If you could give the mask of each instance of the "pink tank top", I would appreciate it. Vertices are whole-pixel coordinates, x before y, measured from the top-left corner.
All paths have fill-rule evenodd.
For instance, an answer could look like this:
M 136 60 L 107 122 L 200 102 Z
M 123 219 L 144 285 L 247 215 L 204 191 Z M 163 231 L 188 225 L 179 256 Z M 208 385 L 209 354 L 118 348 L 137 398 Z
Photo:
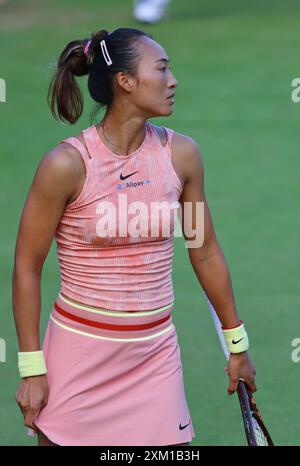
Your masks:
M 172 277 L 173 245 L 174 230 L 179 206 L 178 202 L 183 188 L 172 163 L 171 142 L 174 130 L 167 128 L 167 144 L 163 147 L 158 134 L 151 122 L 145 122 L 146 133 L 144 141 L 136 151 L 126 156 L 115 154 L 103 143 L 94 124 L 82 131 L 88 151 L 76 137 L 70 137 L 59 142 L 67 142 L 79 150 L 85 164 L 86 178 L 82 191 L 74 201 L 67 204 L 56 230 L 57 254 L 61 277 L 61 293 L 65 296 L 85 304 L 112 310 L 149 310 L 156 309 L 174 302 Z

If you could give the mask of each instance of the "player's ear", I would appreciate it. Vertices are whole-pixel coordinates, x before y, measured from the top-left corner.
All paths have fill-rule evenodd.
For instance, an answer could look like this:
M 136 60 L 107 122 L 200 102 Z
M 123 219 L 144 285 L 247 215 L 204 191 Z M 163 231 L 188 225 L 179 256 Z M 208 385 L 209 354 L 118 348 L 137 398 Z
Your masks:
M 116 74 L 116 78 L 115 78 L 117 83 L 124 91 L 128 93 L 132 92 L 134 84 L 133 82 L 133 78 L 127 73 L 123 72 L 119 72 Z

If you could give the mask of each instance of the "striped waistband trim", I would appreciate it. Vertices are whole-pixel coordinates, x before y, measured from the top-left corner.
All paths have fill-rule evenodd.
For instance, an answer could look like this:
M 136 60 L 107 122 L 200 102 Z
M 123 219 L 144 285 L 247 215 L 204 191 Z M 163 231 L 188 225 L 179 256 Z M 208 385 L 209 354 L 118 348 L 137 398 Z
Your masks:
M 159 336 L 169 331 L 174 328 L 175 328 L 174 324 L 172 323 L 167 327 L 162 330 L 161 331 L 154 334 L 142 337 L 132 338 L 118 338 L 106 337 L 92 334 L 69 327 L 66 325 L 58 321 L 50 314 L 50 319 L 57 325 L 63 328 L 68 331 L 83 335 L 94 338 L 106 340 L 110 340 L 123 342 L 142 341 L 150 340 L 151 339 Z
M 136 317 L 149 316 L 154 315 L 166 310 L 167 309 L 173 307 L 174 302 L 157 309 L 153 310 L 141 311 L 112 311 L 91 306 L 86 306 L 82 304 L 75 303 L 66 298 L 59 293 L 59 299 L 73 307 L 82 310 L 101 315 L 113 316 L 122 317 L 133 317 L 138 316 Z
M 157 320 L 153 322 L 142 324 L 131 324 L 127 325 L 117 324 L 112 324 L 101 322 L 97 322 L 92 320 L 77 316 L 63 309 L 59 306 L 57 302 L 55 302 L 54 305 L 55 310 L 60 314 L 65 317 L 72 320 L 91 327 L 109 330 L 120 331 L 129 331 L 144 330 L 148 329 L 153 328 L 167 321 L 170 317 L 171 313 L 161 319 Z

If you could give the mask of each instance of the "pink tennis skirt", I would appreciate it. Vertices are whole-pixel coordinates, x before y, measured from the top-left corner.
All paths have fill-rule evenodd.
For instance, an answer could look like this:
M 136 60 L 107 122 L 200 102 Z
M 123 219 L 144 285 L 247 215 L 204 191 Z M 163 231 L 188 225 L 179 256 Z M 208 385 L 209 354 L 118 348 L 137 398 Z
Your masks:
M 36 426 L 54 443 L 64 446 L 153 446 L 177 444 L 191 441 L 195 434 L 185 394 L 181 356 L 175 326 L 172 321 L 173 304 L 150 311 L 114 311 L 76 304 L 59 294 L 51 311 L 42 347 L 46 360 L 49 391 L 48 401 L 35 419 Z M 32 429 L 28 429 L 27 434 L 31 436 L 36 435 Z

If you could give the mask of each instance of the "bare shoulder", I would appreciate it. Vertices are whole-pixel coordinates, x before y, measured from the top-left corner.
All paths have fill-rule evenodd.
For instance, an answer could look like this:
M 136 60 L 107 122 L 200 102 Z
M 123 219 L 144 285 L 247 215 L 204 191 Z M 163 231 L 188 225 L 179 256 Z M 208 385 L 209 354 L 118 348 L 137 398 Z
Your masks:
M 84 163 L 78 150 L 74 147 L 67 143 L 60 143 L 46 154 L 42 158 L 39 163 L 34 178 L 34 185 L 41 190 L 44 194 L 52 197 L 63 196 L 67 201 L 71 199 L 73 195 L 77 190 L 80 182 L 85 173 Z
M 175 131 L 172 140 L 172 151 L 180 153 L 182 158 L 186 159 L 187 161 L 191 161 L 196 158 L 201 158 L 200 151 L 197 142 L 193 138 L 189 136 Z
M 182 176 L 185 184 L 189 178 L 193 176 L 203 176 L 203 172 L 204 170 L 202 156 L 198 145 L 196 141 L 191 137 L 187 135 L 175 131 L 171 143 L 173 160 L 175 165 Z

